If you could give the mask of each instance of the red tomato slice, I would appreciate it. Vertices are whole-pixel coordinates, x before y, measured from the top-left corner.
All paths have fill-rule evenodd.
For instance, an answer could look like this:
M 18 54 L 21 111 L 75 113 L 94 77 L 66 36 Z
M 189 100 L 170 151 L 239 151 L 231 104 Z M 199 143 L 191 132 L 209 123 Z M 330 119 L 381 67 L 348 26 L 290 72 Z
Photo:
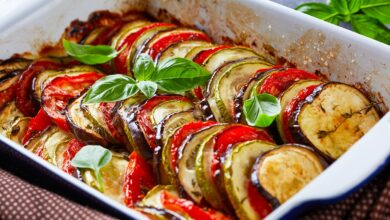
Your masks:
M 28 125 L 27 131 L 23 138 L 22 143 L 23 145 L 27 143 L 32 137 L 39 133 L 40 133 L 50 126 L 52 124 L 51 120 L 47 115 L 43 109 L 41 108 L 35 117 L 31 119 Z
M 156 59 L 157 55 L 162 51 L 171 45 L 175 43 L 187 40 L 197 40 L 210 41 L 209 37 L 205 34 L 201 32 L 187 31 L 189 32 L 173 32 L 173 33 L 159 39 L 152 45 L 150 47 L 147 52 L 151 57 L 153 60 Z
M 61 169 L 65 172 L 71 175 L 75 173 L 76 169 L 76 168 L 71 165 L 71 161 L 80 149 L 85 146 L 84 144 L 76 139 L 72 139 L 68 144 L 68 149 L 64 152 L 63 159 L 64 157 L 63 163 Z
M 289 127 L 289 121 L 297 107 L 298 107 L 299 102 L 305 99 L 311 94 L 318 85 L 313 85 L 307 87 L 299 92 L 294 99 L 291 100 L 286 106 L 282 113 L 282 127 L 283 125 L 282 131 L 288 143 L 295 143 L 294 138 L 291 133 Z
M 124 201 L 127 207 L 134 207 L 134 205 L 144 197 L 147 191 L 148 191 L 156 185 L 154 177 L 152 174 L 152 167 L 140 156 L 136 152 L 132 152 L 129 158 L 129 163 L 126 172 L 125 176 L 125 180 L 123 188 L 123 191 L 125 195 Z
M 36 115 L 39 109 L 39 103 L 34 99 L 32 90 L 32 86 L 33 80 L 37 74 L 45 70 L 56 69 L 60 68 L 61 66 L 60 64 L 52 61 L 44 60 L 39 60 L 32 63 L 21 75 L 18 82 L 16 90 L 17 91 L 16 96 L 16 104 L 18 108 L 24 115 L 28 116 L 32 116 Z
M 156 131 L 150 117 L 153 109 L 156 106 L 163 102 L 171 100 L 186 101 L 191 102 L 189 99 L 183 96 L 167 95 L 162 95 L 158 96 L 155 96 L 145 102 L 140 108 L 137 114 L 136 118 L 138 122 L 140 127 L 143 132 L 148 143 L 151 149 L 154 149 L 156 146 Z
M 215 178 L 220 171 L 221 167 L 221 158 L 224 157 L 229 146 L 239 143 L 252 140 L 262 140 L 273 143 L 273 140 L 265 130 L 255 128 L 243 125 L 237 125 L 239 124 L 231 126 L 226 130 L 219 134 L 214 137 L 216 141 L 214 147 L 214 157 L 211 169 Z
M 309 79 L 317 80 L 321 79 L 316 75 L 302 70 L 296 69 L 285 69 L 287 70 L 282 70 L 272 74 L 265 79 L 262 85 L 258 88 L 257 89 L 257 94 L 266 93 L 270 94 L 274 96 L 278 96 L 290 86 L 295 82 L 300 81 L 298 80 Z
M 42 106 L 47 115 L 51 118 L 53 122 L 59 126 L 62 130 L 68 131 L 69 129 L 68 125 L 66 121 L 65 112 L 66 107 L 70 99 L 74 98 L 80 94 L 84 90 L 93 84 L 97 80 L 105 75 L 100 73 L 94 72 L 90 72 L 88 73 L 81 73 L 77 75 L 67 75 L 58 77 L 54 79 L 46 86 L 42 92 Z
M 223 49 L 229 48 L 232 46 L 220 45 L 218 46 L 207 50 L 201 51 L 198 55 L 197 53 L 196 57 L 192 60 L 200 65 L 202 65 L 203 64 L 205 60 L 213 54 Z
M 188 215 L 191 219 L 198 220 L 217 220 L 232 219 L 223 214 L 212 209 L 206 210 L 194 204 L 192 201 L 181 198 L 176 197 L 165 191 L 163 191 L 160 196 L 162 204 L 163 204 L 164 208 L 171 210 L 183 215 Z
M 261 219 L 265 218 L 267 215 L 271 213 L 273 209 L 271 204 L 268 201 L 251 183 L 252 182 L 248 182 L 248 196 L 249 202 L 252 207 L 256 212 L 260 218 Z
M 122 134 L 121 136 L 117 128 L 113 125 L 114 116 L 112 112 L 116 104 L 115 102 L 109 102 L 111 103 L 105 102 L 103 102 L 99 104 L 99 109 L 103 114 L 104 116 L 104 120 L 109 130 L 113 137 L 121 143 L 124 144 L 124 140 Z
M 165 23 L 152 23 L 141 28 L 137 31 L 128 35 L 117 47 L 116 50 L 119 51 L 123 50 L 122 51 L 114 60 L 114 64 L 117 72 L 123 74 L 128 74 L 127 58 L 131 48 L 133 44 L 138 38 L 140 36 L 145 32 L 153 28 L 162 27 L 160 26 L 165 26 L 169 27 L 170 26 L 174 27 L 176 25 Z
M 171 155 L 171 166 L 175 168 L 176 169 L 177 162 L 178 158 L 178 150 L 182 143 L 187 137 L 203 128 L 216 124 L 217 122 L 212 121 L 208 121 L 202 122 L 203 121 L 199 121 L 197 122 L 191 122 L 183 126 L 179 129 L 178 129 L 173 137 L 170 155 Z

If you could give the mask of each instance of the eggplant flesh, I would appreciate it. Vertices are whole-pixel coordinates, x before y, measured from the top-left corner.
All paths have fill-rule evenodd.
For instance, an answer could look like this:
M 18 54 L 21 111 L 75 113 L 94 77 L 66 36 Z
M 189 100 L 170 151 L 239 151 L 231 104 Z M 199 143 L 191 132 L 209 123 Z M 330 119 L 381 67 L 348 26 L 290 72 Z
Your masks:
M 380 117 L 373 103 L 362 93 L 357 89 L 351 86 L 342 83 L 330 82 L 322 85 L 316 88 L 311 95 L 304 100 L 300 102 L 293 115 L 293 123 L 289 123 L 297 141 L 301 143 L 313 146 L 325 155 L 333 159 L 337 159 L 365 134 L 379 121 Z
M 323 158 L 316 154 L 314 150 L 306 146 L 288 144 L 290 145 L 283 145 L 267 152 L 258 157 L 252 171 L 251 180 L 252 182 L 267 199 L 272 203 L 274 207 L 285 202 L 321 173 L 327 166 Z

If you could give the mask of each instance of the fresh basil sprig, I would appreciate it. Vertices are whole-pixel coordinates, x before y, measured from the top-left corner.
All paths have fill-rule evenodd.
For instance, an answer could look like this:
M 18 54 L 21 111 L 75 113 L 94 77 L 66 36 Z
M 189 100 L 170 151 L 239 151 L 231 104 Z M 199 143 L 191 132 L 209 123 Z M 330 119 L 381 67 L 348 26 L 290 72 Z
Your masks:
M 297 10 L 310 15 L 334 24 L 339 25 L 340 22 L 346 22 L 351 24 L 354 31 L 366 36 L 390 45 L 390 29 L 384 24 L 390 24 L 390 0 L 330 0 L 329 4 L 317 3 L 304 3 L 295 8 Z
M 258 94 L 253 96 L 249 99 L 244 101 L 243 111 L 246 119 L 247 123 L 252 126 L 262 127 L 266 127 L 270 126 L 277 116 L 280 114 L 281 108 L 279 100 L 275 97 L 271 95 L 266 93 L 261 93 L 263 94 Z
M 68 55 L 72 56 L 75 59 L 83 63 L 90 65 L 100 64 L 105 63 L 116 57 L 120 52 L 121 51 L 116 51 L 115 49 L 110 46 L 106 45 L 84 45 L 78 44 L 68 41 L 65 39 L 63 39 L 63 46 Z
M 71 165 L 75 167 L 85 169 L 89 169 L 93 170 L 98 184 L 98 190 L 102 192 L 104 192 L 104 184 L 101 176 L 100 169 L 106 165 L 108 163 L 109 163 L 112 158 L 112 153 L 108 150 L 100 146 L 96 145 L 87 145 L 82 148 L 74 157 L 71 161 Z
M 158 89 L 165 92 L 172 93 L 181 93 L 187 91 L 204 84 L 210 79 L 211 74 L 194 62 L 183 58 L 175 58 L 169 59 L 164 62 L 160 63 L 156 66 L 148 54 L 140 54 L 137 58 L 133 69 L 135 80 L 128 76 L 120 74 L 109 75 L 100 79 L 93 84 L 87 93 L 84 102 L 87 103 L 110 102 L 123 100 L 134 95 L 140 91 L 148 98 L 152 97 L 156 93 Z

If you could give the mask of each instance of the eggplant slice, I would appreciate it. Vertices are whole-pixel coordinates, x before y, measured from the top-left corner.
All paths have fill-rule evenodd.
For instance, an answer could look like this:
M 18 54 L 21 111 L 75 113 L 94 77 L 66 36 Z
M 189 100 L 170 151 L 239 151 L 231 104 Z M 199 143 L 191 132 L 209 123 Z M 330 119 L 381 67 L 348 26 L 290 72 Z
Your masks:
M 300 145 L 287 144 L 289 145 L 283 145 L 273 150 L 267 152 L 258 157 L 252 171 L 251 178 L 252 184 L 257 187 L 260 192 L 271 202 L 274 207 L 285 202 L 321 173 L 327 166 L 324 159 L 315 153 L 314 149 Z
M 248 185 L 250 181 L 250 174 L 252 167 L 255 162 L 257 157 L 265 152 L 275 148 L 275 144 L 259 140 L 254 140 L 245 142 L 230 147 L 230 148 L 223 164 L 223 176 L 226 192 L 235 211 L 235 212 L 239 219 L 260 219 L 260 218 L 252 206 L 248 198 Z
M 336 159 L 349 149 L 350 147 L 373 127 L 380 118 L 378 113 L 374 105 L 364 94 L 354 87 L 342 83 L 330 82 L 317 87 L 305 100 L 300 102 L 293 115 L 293 122 L 289 124 L 297 141 L 301 143 L 313 146 L 324 154 L 332 159 Z

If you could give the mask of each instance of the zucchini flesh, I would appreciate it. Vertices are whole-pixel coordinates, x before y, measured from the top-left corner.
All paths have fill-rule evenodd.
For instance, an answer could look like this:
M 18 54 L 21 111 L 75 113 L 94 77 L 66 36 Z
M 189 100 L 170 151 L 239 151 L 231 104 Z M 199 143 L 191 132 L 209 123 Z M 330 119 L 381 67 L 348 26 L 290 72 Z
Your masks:
M 6 105 L 1 111 L 0 114 L 0 134 L 7 136 L 7 132 L 11 129 L 14 124 L 18 119 L 23 117 L 24 116 L 20 110 L 16 107 L 15 102 L 11 102 L 7 104 Z
M 193 48 L 190 50 L 188 52 L 185 56 L 184 58 L 191 60 L 192 60 L 201 52 L 205 50 L 212 49 L 218 47 L 217 45 L 214 45 L 210 43 L 209 45 L 200 46 Z
M 195 202 L 200 203 L 203 198 L 203 196 L 196 178 L 195 166 L 196 154 L 199 148 L 207 139 L 207 137 L 211 136 L 220 131 L 228 125 L 222 124 L 218 124 L 216 125 L 210 126 L 199 131 L 188 137 L 181 146 L 179 150 L 178 171 L 178 178 L 182 187 L 183 187 L 185 191 Z
M 274 144 L 258 140 L 254 140 L 252 141 L 244 142 L 237 145 L 233 147 L 229 154 L 227 154 L 225 161 L 223 165 L 223 177 L 225 185 L 226 192 L 237 215 L 241 219 L 260 219 L 260 218 L 252 206 L 248 198 L 248 184 L 250 184 L 250 174 L 252 167 L 255 162 L 256 158 L 263 153 L 276 147 Z
M 110 198 L 124 205 L 124 195 L 122 190 L 124 182 L 125 177 L 126 169 L 128 165 L 127 155 L 123 153 L 111 152 L 113 153 L 112 158 L 109 163 L 100 170 L 103 182 L 104 187 L 103 189 L 103 193 Z M 84 169 L 81 173 L 82 178 L 85 183 L 96 189 L 98 189 L 97 181 L 93 171 L 88 169 Z
M 158 185 L 156 186 L 150 190 L 148 192 L 145 196 L 139 203 L 140 206 L 149 207 L 159 208 L 164 208 L 162 203 L 161 202 L 161 193 L 164 191 L 168 192 L 172 195 L 178 197 L 179 197 L 179 193 L 177 191 L 174 186 L 170 185 Z
M 171 101 L 166 101 L 159 104 L 152 110 L 152 115 L 151 119 L 153 124 L 156 125 L 160 123 L 167 115 L 178 112 L 185 111 L 192 109 L 194 107 L 192 103 L 187 101 L 177 100 L 169 100 Z
M 293 130 L 298 138 L 299 142 L 310 144 L 326 155 L 333 159 L 337 159 L 351 146 L 373 127 L 380 118 L 373 104 L 357 89 L 346 84 L 330 82 L 317 87 L 312 94 L 303 101 L 298 107 L 294 113 L 294 121 Z
M 314 151 L 308 148 L 297 145 L 283 145 L 260 156 L 256 162 L 251 178 L 253 183 L 259 188 L 261 192 L 271 200 L 277 200 L 272 203 L 283 203 L 289 199 L 322 172 L 326 166 L 322 159 L 315 154 Z
M 196 47 L 205 46 L 211 45 L 211 43 L 204 41 L 195 41 L 189 40 L 191 41 L 185 41 L 172 45 L 165 50 L 165 51 L 161 53 L 160 57 L 158 58 L 158 62 L 164 62 L 165 60 L 174 58 L 179 57 L 185 57 L 188 52 L 194 48 Z
M 112 38 L 112 42 L 111 43 L 112 47 L 118 49 L 118 47 L 122 44 L 124 39 L 129 35 L 135 32 L 140 28 L 151 23 L 151 22 L 143 20 L 137 20 L 139 21 L 134 21 L 127 24 L 123 26 L 119 32 Z
M 279 98 L 281 107 L 282 113 L 277 116 L 276 121 L 277 126 L 279 133 L 279 134 L 285 144 L 288 141 L 285 137 L 283 130 L 283 123 L 282 118 L 283 112 L 286 107 L 290 101 L 294 99 L 299 92 L 300 91 L 308 86 L 317 85 L 321 84 L 323 82 L 316 80 L 301 80 L 293 84 L 281 94 Z
M 37 153 L 37 149 L 38 151 L 45 143 L 50 136 L 58 131 L 60 129 L 56 126 L 52 126 L 48 128 L 43 132 L 29 140 L 24 146 L 25 148 L 34 153 Z
M 234 115 L 234 99 L 238 93 L 242 86 L 244 86 L 258 71 L 260 69 L 268 68 L 270 64 L 265 62 L 250 62 L 246 63 L 241 63 L 240 65 L 236 65 L 229 70 L 225 72 L 216 85 L 214 96 L 210 95 L 209 99 L 214 99 L 216 104 L 216 108 L 212 108 L 213 112 L 218 112 L 222 117 L 224 121 L 221 122 L 232 122 Z
M 147 207 L 143 206 L 141 207 L 136 207 L 136 210 L 140 212 L 144 215 L 145 215 L 147 219 L 154 220 L 187 220 L 190 218 L 186 216 L 184 217 L 179 214 L 168 209 L 160 209 L 152 207 Z
M 171 165 L 171 161 L 170 154 L 172 143 L 173 136 L 177 130 L 183 126 L 183 125 L 196 120 L 193 114 L 193 111 L 184 111 L 168 115 L 157 127 L 157 132 L 156 139 L 160 142 L 154 153 L 154 169 L 158 175 L 160 183 L 170 183 L 176 186 L 175 182 L 177 182 L 177 178 L 175 174 L 174 169 Z
M 27 131 L 29 123 L 31 119 L 30 117 L 21 117 L 16 120 L 10 129 L 6 132 L 7 134 L 6 136 L 13 141 L 19 144 L 22 144 L 22 140 Z
M 43 152 L 42 154 L 45 160 L 52 164 L 57 166 L 56 162 L 57 162 L 56 156 L 58 155 L 56 153 L 58 148 L 61 144 L 68 143 L 71 139 L 71 135 L 70 137 L 68 133 L 63 132 L 62 130 L 58 129 L 58 130 L 49 136 L 46 140 L 43 145 Z

